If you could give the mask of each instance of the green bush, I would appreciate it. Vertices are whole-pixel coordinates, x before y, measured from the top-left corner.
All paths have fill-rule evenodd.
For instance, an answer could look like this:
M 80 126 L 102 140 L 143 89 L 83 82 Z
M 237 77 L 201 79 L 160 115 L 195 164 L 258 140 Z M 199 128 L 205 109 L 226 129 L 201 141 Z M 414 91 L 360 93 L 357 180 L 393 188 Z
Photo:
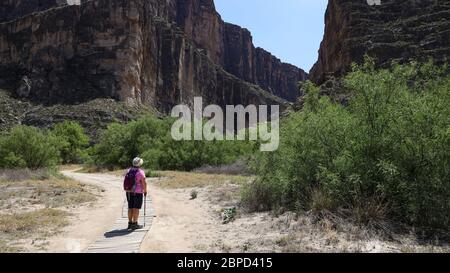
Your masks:
M 0 137 L 0 168 L 26 168 L 35 169 L 56 166 L 60 161 L 60 155 L 58 149 L 58 140 L 52 135 L 37 128 L 24 126 L 15 126 L 10 132 L 10 133 Z
M 391 216 L 415 225 L 450 228 L 450 113 L 449 109 L 450 93 L 450 77 L 444 75 L 448 67 L 437 67 L 430 62 L 426 64 L 393 65 L 391 69 L 375 70 L 372 60 L 368 59 L 363 66 L 354 66 L 353 72 L 344 78 L 345 87 L 354 94 L 347 107 L 336 104 L 326 97 L 320 97 L 318 88 L 309 83 L 304 85 L 307 93 L 304 110 L 291 115 L 281 123 L 281 141 L 279 150 L 269 154 L 259 154 L 254 163 L 260 176 L 255 183 L 247 188 L 243 196 L 243 203 L 253 210 L 272 209 L 279 207 L 294 209 L 352 209 L 362 221 L 369 221 L 375 217 Z
M 139 156 L 143 158 L 145 163 L 143 167 L 151 169 L 168 170 L 176 170 L 189 171 L 204 165 L 218 165 L 231 163 L 236 160 L 241 156 L 251 153 L 254 147 L 245 142 L 218 141 L 214 142 L 204 141 L 177 141 L 172 139 L 171 132 L 171 126 L 173 122 L 172 118 L 160 119 L 153 116 L 147 116 L 136 121 L 131 122 L 127 124 L 111 124 L 101 135 L 99 143 L 94 146 L 91 152 L 95 164 L 101 165 L 126 167 L 130 165 L 131 161 L 134 157 Z
M 109 127 L 102 133 L 99 141 L 90 151 L 91 156 L 94 163 L 99 165 L 106 166 L 112 166 L 117 165 L 125 167 L 129 165 L 130 159 L 130 155 L 126 154 L 126 144 L 125 142 L 128 136 L 128 132 L 126 132 L 126 128 L 123 124 L 114 123 L 107 126 Z
M 158 172 L 154 171 L 145 171 L 146 178 L 160 178 L 161 176 L 162 175 Z
M 155 146 L 145 151 L 142 155 L 145 161 L 149 163 L 149 167 L 156 169 L 189 171 L 207 165 L 217 166 L 223 164 L 229 164 L 235 161 L 240 157 L 249 153 L 249 148 L 243 143 L 224 141 L 215 141 L 211 142 L 205 141 L 174 141 L 169 134 L 162 142 L 160 146 Z
M 158 119 L 152 116 L 147 116 L 143 118 L 126 124 L 113 123 L 102 133 L 99 141 L 93 148 L 91 152 L 93 159 L 96 164 L 103 165 L 126 167 L 130 165 L 132 159 L 144 152 L 148 147 L 159 146 L 160 144 L 160 140 L 166 135 L 170 128 L 166 121 Z
M 55 125 L 51 133 L 58 139 L 58 148 L 61 155 L 62 163 L 66 164 L 77 163 L 81 163 L 82 159 L 86 157 L 86 149 L 89 144 L 89 137 L 85 133 L 83 128 L 76 122 L 67 121 Z

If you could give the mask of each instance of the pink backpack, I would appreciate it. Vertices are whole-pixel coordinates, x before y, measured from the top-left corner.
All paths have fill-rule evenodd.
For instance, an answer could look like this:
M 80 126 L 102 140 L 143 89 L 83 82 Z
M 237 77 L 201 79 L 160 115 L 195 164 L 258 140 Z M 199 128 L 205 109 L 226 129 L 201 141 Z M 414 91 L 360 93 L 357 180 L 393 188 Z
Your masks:
M 134 192 L 136 188 L 136 176 L 139 171 L 139 169 L 135 168 L 133 168 L 129 170 L 125 177 L 124 182 L 124 189 L 125 191 Z

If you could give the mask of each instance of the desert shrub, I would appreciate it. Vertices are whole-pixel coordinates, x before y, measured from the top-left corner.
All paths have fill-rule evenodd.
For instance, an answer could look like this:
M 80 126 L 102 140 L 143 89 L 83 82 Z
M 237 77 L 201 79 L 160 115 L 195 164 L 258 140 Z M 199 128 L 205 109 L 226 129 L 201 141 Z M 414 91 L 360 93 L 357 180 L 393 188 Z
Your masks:
M 89 137 L 85 133 L 83 128 L 76 122 L 67 121 L 55 125 L 51 133 L 58 139 L 58 148 L 60 152 L 62 163 L 66 164 L 77 163 L 81 163 L 82 159 L 86 157 L 86 149 L 89 144 Z
M 215 141 L 211 142 L 207 141 L 177 141 L 172 138 L 171 133 L 171 126 L 174 120 L 170 118 L 160 119 L 150 115 L 127 124 L 111 124 L 102 134 L 99 141 L 90 152 L 96 165 L 103 165 L 127 167 L 135 156 L 141 156 L 145 161 L 143 168 L 165 170 L 176 170 L 189 171 L 205 165 L 213 165 L 228 164 L 236 160 L 242 155 L 249 154 L 253 147 L 246 142 Z
M 117 165 L 126 167 L 128 166 L 132 156 L 128 154 L 126 141 L 129 137 L 126 126 L 117 123 L 109 124 L 106 130 L 104 130 L 97 144 L 89 151 L 92 156 L 92 160 L 97 164 L 103 166 L 112 166 Z
M 151 170 L 147 171 L 145 171 L 145 174 L 147 178 L 160 178 L 161 176 L 161 174 L 159 172 Z
M 148 166 L 155 169 L 174 170 L 189 171 L 207 164 L 215 166 L 223 164 L 229 164 L 237 160 L 239 157 L 248 153 L 248 149 L 243 143 L 239 143 L 226 141 L 178 141 L 173 140 L 169 134 L 164 140 L 160 142 L 160 146 L 155 146 L 147 150 L 143 154 L 144 160 L 149 163 Z
M 11 181 L 15 182 L 29 180 L 48 180 L 52 178 L 62 179 L 63 178 L 62 174 L 58 172 L 56 168 L 46 168 L 30 170 L 31 169 L 21 169 L 15 168 L 13 169 L 0 169 L 0 181 Z
M 162 144 L 160 143 L 167 134 L 169 127 L 167 122 L 152 116 L 147 116 L 145 117 L 127 124 L 122 124 L 114 123 L 109 125 L 107 129 L 103 131 L 98 143 L 92 148 L 91 153 L 96 164 L 113 166 L 128 167 L 132 159 L 137 156 L 142 154 L 149 147 L 158 147 Z
M 1 137 L 0 138 L 0 168 L 25 168 L 35 169 L 56 166 L 60 161 L 60 155 L 57 147 L 59 146 L 57 138 L 45 131 L 33 127 L 23 126 L 16 126 L 7 134 Z
M 198 195 L 198 191 L 194 190 L 193 189 L 190 193 L 190 200 L 194 200 L 197 199 Z
M 394 65 L 389 69 L 375 70 L 372 60 L 368 59 L 364 65 L 353 67 L 353 72 L 344 78 L 345 88 L 354 92 L 348 108 L 332 102 L 329 98 L 320 96 L 318 88 L 309 83 L 304 84 L 307 94 L 303 111 L 292 114 L 281 123 L 281 141 L 279 150 L 273 153 L 259 154 L 254 162 L 259 178 L 244 191 L 243 198 L 244 204 L 255 210 L 283 207 L 294 209 L 327 209 L 348 208 L 360 215 L 361 221 L 367 221 L 383 213 L 408 223 L 424 226 L 450 228 L 450 129 L 449 125 L 450 77 L 444 75 L 448 67 L 438 67 L 431 63 L 424 64 Z M 370 205 L 370 213 L 366 208 Z

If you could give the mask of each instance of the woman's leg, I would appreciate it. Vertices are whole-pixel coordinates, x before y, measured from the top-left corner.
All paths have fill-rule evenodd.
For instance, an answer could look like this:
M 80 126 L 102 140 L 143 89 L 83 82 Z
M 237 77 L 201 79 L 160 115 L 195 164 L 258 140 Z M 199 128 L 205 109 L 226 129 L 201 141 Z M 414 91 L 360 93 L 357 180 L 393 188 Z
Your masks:
M 130 193 L 126 193 L 127 200 L 128 204 L 128 217 L 129 221 L 127 230 L 132 228 L 133 220 L 133 215 L 132 202 Z
M 128 212 L 128 218 L 130 223 L 134 222 L 133 221 L 133 215 L 134 217 L 133 212 L 134 212 L 133 209 L 129 209 Z
M 138 223 L 139 218 L 139 214 L 140 210 L 138 209 L 134 209 L 133 212 L 133 218 L 134 222 L 133 220 L 134 223 Z

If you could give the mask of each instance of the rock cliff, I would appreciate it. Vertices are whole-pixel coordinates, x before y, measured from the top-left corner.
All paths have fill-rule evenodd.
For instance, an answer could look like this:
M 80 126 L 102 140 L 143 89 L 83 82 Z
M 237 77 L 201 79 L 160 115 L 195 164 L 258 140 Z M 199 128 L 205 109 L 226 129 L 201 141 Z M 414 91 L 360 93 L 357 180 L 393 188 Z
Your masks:
M 448 61 L 450 54 L 450 1 L 432 0 L 382 0 L 380 5 L 368 5 L 366 0 L 329 0 L 328 6 L 325 17 L 325 34 L 319 52 L 319 59 L 310 72 L 311 80 L 319 84 L 324 82 L 328 76 L 341 76 L 348 71 L 352 62 L 361 63 L 365 53 L 375 58 L 379 66 L 387 66 L 394 60 L 402 62 L 412 59 L 423 60 L 433 57 L 437 63 Z
M 285 64 L 269 53 L 253 46 L 250 33 L 240 27 L 224 23 L 216 11 L 212 0 L 82 0 L 80 5 L 65 5 L 66 1 L 52 0 L 33 1 L 19 0 L 6 0 L 0 4 L 0 87 L 16 90 L 18 94 L 31 100 L 48 103 L 76 103 L 98 98 L 111 98 L 133 104 L 137 103 L 152 106 L 165 113 L 180 102 L 190 103 L 193 96 L 203 96 L 206 102 L 222 105 L 231 104 L 262 104 L 268 103 L 285 104 L 286 100 L 294 101 L 298 94 L 296 83 L 306 79 L 307 75 L 304 71 L 291 65 Z

